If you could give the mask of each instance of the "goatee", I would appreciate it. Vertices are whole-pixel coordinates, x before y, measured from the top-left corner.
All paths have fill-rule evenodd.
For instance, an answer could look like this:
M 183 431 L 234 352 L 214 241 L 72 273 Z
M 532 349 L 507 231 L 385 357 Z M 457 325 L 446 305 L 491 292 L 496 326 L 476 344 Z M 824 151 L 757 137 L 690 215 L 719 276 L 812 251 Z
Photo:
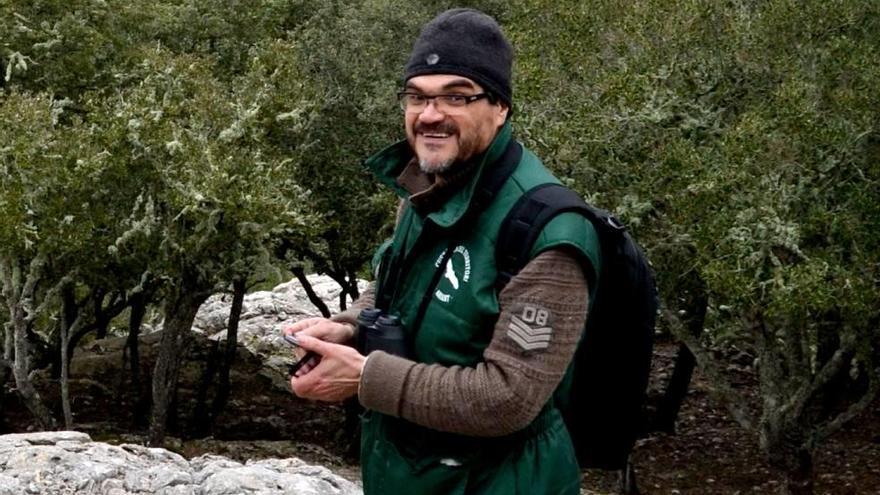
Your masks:
M 445 172 L 451 168 L 454 162 L 452 159 L 437 161 L 432 161 L 420 157 L 419 162 L 420 169 L 427 174 L 440 174 Z
M 450 136 L 456 136 L 459 130 L 457 125 L 453 121 L 445 120 L 441 122 L 431 124 L 427 124 L 420 122 L 416 122 L 413 127 L 413 135 L 424 134 L 446 134 Z M 455 157 L 439 160 L 432 160 L 425 158 L 419 157 L 419 164 L 422 171 L 428 174 L 438 174 L 448 171 L 456 161 Z

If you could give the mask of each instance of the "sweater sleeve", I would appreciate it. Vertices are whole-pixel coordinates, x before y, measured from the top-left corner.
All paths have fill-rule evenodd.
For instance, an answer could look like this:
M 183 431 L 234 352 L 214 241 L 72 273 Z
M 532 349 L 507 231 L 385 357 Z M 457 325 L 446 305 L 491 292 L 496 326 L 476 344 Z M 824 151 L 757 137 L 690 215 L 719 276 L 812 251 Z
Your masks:
M 355 301 L 345 310 L 332 316 L 329 320 L 339 323 L 346 323 L 352 325 L 357 333 L 357 319 L 362 309 L 373 307 L 375 303 L 375 283 L 371 282 L 363 292 L 359 298 Z
M 476 436 L 502 436 L 519 430 L 531 423 L 551 396 L 562 379 L 574 354 L 585 323 L 589 292 L 583 270 L 575 255 L 561 249 L 553 249 L 540 254 L 524 267 L 508 284 L 499 296 L 501 311 L 490 343 L 483 354 L 484 360 L 474 367 L 429 365 L 418 363 L 378 351 L 371 354 L 367 361 L 361 378 L 359 398 L 364 407 L 411 421 L 438 430 Z M 535 314 L 545 339 L 537 343 L 529 339 L 522 339 L 523 322 L 536 321 Z

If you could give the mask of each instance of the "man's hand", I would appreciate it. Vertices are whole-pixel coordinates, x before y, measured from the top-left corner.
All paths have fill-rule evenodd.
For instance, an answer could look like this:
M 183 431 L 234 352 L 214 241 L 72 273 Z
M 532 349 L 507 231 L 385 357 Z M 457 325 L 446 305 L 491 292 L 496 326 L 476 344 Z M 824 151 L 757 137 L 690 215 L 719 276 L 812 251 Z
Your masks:
M 351 347 L 323 341 L 301 332 L 296 335 L 302 348 L 315 353 L 321 356 L 317 365 L 308 369 L 301 368 L 290 380 L 292 390 L 299 397 L 330 402 L 338 402 L 357 394 L 360 379 L 366 358 Z
M 325 318 L 316 317 L 301 320 L 288 327 L 283 330 L 283 334 L 288 335 L 294 335 L 298 338 L 304 335 L 310 336 L 325 341 L 343 344 L 350 344 L 354 336 L 354 327 L 349 324 L 335 322 Z M 300 376 L 308 372 L 318 364 L 318 359 L 312 358 L 300 366 L 297 375 Z
M 288 335 L 295 334 L 298 338 L 302 335 L 307 335 L 325 341 L 343 344 L 348 343 L 353 339 L 355 329 L 351 324 L 335 322 L 326 318 L 317 317 L 301 320 L 284 329 L 283 333 Z

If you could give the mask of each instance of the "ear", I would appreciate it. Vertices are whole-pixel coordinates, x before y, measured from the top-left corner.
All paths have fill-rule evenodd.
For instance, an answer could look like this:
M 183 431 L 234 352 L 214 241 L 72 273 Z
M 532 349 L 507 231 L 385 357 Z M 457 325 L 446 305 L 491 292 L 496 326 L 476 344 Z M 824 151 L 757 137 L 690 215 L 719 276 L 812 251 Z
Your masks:
M 509 113 L 509 107 L 504 103 L 499 101 L 497 105 L 498 109 L 494 114 L 494 119 L 497 127 L 501 127 L 506 121 Z

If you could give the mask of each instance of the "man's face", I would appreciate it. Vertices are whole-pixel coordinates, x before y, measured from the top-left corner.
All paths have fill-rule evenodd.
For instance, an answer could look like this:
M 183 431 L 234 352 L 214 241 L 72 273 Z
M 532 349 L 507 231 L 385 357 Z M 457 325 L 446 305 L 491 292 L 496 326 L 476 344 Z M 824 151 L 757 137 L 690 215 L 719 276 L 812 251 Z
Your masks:
M 460 107 L 452 108 L 438 108 L 436 100 L 432 100 L 420 111 L 408 111 L 404 114 L 407 138 L 424 172 L 436 174 L 448 170 L 454 163 L 464 161 L 486 150 L 506 119 L 508 109 L 503 103 L 491 103 L 486 97 Z M 428 96 L 452 94 L 469 96 L 483 93 L 483 88 L 470 79 L 455 75 L 425 75 L 413 77 L 407 81 L 405 90 Z

